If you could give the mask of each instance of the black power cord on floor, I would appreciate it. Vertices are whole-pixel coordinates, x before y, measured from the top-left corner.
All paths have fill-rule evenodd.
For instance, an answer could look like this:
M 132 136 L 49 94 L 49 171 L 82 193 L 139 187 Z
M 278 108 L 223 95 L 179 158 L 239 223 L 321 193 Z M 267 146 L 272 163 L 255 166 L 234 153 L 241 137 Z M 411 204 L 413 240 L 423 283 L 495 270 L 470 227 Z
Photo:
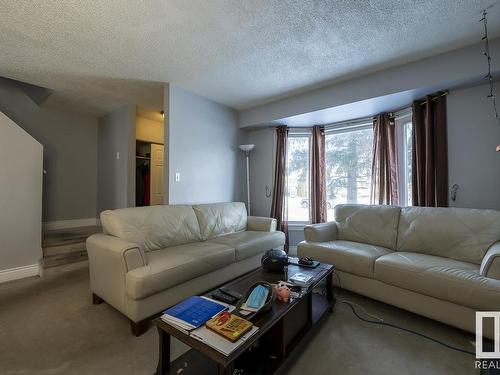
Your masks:
M 441 341 L 418 332 L 383 321 L 382 319 L 378 320 L 373 320 L 367 319 L 359 315 L 355 308 L 351 302 L 346 300 L 338 299 L 338 302 L 347 305 L 356 317 L 360 320 L 367 323 L 384 326 L 399 330 L 416 335 L 423 338 L 433 342 L 441 345 L 449 349 L 471 355 L 475 357 L 475 353 L 469 351 L 464 349 L 458 348 L 448 344 Z M 339 289 L 342 290 L 340 279 L 339 275 L 335 271 L 334 273 L 338 281 Z M 370 314 L 364 312 L 368 315 Z

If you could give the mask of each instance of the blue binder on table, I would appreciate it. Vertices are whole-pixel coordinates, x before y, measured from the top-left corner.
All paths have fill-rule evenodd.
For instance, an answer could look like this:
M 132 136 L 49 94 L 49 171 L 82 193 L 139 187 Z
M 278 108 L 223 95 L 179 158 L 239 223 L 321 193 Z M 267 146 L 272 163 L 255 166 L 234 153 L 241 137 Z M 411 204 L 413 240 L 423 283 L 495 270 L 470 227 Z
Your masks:
M 193 296 L 164 311 L 161 318 L 168 323 L 171 323 L 187 331 L 200 327 L 207 321 L 217 314 L 227 309 L 227 307 L 223 305 L 202 297 L 197 296 Z

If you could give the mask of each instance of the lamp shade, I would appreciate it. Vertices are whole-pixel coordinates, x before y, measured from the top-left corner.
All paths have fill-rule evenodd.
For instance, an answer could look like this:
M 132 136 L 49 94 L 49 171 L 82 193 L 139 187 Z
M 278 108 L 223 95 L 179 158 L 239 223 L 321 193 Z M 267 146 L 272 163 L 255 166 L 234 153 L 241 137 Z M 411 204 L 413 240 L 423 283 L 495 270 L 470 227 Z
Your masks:
M 245 151 L 243 152 L 248 152 L 254 149 L 255 145 L 253 144 L 245 144 L 243 145 L 239 145 L 240 150 Z

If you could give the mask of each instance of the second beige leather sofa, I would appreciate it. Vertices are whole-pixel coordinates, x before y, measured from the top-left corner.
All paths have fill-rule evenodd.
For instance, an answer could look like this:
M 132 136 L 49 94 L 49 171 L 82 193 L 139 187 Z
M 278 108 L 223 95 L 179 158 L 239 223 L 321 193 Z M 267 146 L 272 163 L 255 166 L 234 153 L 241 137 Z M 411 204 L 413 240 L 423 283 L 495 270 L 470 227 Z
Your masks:
M 335 209 L 335 222 L 306 226 L 305 231 L 305 240 L 298 245 L 298 256 L 308 256 L 323 262 L 335 264 L 342 288 L 376 299 L 471 332 L 475 332 L 475 311 L 500 311 L 500 212 L 491 210 L 444 208 L 405 207 L 357 205 L 337 205 Z M 492 337 L 492 328 L 487 326 L 487 336 Z

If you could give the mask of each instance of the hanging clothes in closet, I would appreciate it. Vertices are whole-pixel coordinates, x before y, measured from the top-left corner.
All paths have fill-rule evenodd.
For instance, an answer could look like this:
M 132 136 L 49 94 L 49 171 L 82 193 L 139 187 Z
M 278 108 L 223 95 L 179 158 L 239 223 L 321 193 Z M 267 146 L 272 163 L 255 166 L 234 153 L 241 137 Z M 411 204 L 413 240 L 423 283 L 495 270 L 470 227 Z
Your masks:
M 136 206 L 150 206 L 150 177 L 151 179 L 150 170 L 150 160 L 138 160 L 136 167 Z

